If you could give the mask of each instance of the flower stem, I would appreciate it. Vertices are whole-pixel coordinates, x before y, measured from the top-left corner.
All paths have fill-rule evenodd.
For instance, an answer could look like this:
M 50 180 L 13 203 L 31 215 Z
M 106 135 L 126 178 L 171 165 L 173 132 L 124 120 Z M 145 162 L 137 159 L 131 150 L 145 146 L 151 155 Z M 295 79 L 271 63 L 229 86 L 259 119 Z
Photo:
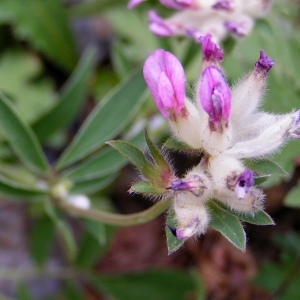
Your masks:
M 162 200 L 158 202 L 148 209 L 141 212 L 132 214 L 124 215 L 113 213 L 106 212 L 99 210 L 93 209 L 85 210 L 77 207 L 69 203 L 61 201 L 57 203 L 59 207 L 63 209 L 69 213 L 77 216 L 86 218 L 98 221 L 104 223 L 112 225 L 123 226 L 123 227 L 136 225 L 146 223 L 152 220 L 161 214 L 169 207 L 171 203 L 171 198 L 166 200 Z

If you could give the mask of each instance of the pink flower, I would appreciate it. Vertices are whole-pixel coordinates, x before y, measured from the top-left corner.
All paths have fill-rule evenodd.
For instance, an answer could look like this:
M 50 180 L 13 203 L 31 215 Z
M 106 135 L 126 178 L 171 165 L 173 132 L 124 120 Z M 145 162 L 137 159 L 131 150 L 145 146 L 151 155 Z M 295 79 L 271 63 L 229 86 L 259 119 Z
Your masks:
M 128 6 L 127 4 L 128 9 L 132 9 L 134 8 L 146 0 L 131 0 L 128 2 Z
M 172 54 L 161 49 L 158 49 L 151 54 L 146 61 L 143 68 L 144 76 L 146 82 L 158 107 L 163 115 L 167 118 L 171 118 L 172 115 L 178 115 L 181 110 L 184 106 L 185 96 L 185 76 L 183 68 L 178 59 Z
M 223 51 L 216 43 L 212 42 L 210 34 L 199 37 L 199 40 L 202 44 L 202 50 L 204 57 L 205 60 L 210 61 L 217 61 L 219 62 L 223 60 L 223 55 L 224 57 Z
M 166 6 L 170 8 L 177 9 L 177 10 L 186 9 L 193 9 L 195 6 L 195 0 L 160 0 L 161 3 Z
M 149 10 L 149 29 L 155 34 L 159 36 L 172 36 L 174 33 L 174 31 L 171 25 L 170 25 L 155 12 L 156 11 L 151 10 L 150 12 Z
M 231 106 L 231 92 L 229 87 L 221 71 L 217 67 L 213 66 L 210 66 L 206 68 L 202 74 L 199 91 L 201 105 L 205 112 L 209 115 L 210 121 L 210 127 L 222 127 L 222 125 L 226 125 L 229 119 Z

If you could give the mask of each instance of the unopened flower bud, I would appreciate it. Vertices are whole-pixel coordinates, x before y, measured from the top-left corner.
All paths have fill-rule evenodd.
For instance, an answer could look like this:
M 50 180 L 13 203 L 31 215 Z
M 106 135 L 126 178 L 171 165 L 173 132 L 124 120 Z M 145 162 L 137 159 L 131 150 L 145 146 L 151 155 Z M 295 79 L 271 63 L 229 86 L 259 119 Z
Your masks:
M 201 105 L 204 110 L 209 116 L 209 126 L 212 131 L 222 131 L 225 126 L 226 128 L 229 119 L 231 106 L 231 92 L 229 87 L 221 71 L 217 67 L 211 66 L 206 68 L 202 74 L 201 79 L 199 90 L 200 99 Z
M 149 27 L 150 31 L 159 36 L 163 37 L 168 36 L 172 36 L 176 30 L 176 25 L 175 27 L 170 24 L 158 15 L 154 10 L 150 10 L 149 13 Z
M 238 22 L 234 21 L 228 21 L 224 23 L 225 28 L 227 29 L 229 33 L 238 37 L 243 37 L 249 34 L 252 29 L 253 25 L 253 22 L 251 18 L 247 18 L 246 21 L 244 18 L 243 21 Z
M 147 0 L 130 0 L 127 5 L 128 9 L 132 9 L 134 8 L 143 2 Z
M 260 52 L 260 56 L 259 60 L 255 63 L 255 68 L 256 72 L 260 73 L 262 77 L 263 76 L 266 76 L 270 70 L 275 64 L 275 61 L 270 58 L 270 57 L 265 54 L 264 50 L 261 50 Z
M 201 200 L 204 201 L 209 198 L 208 197 L 209 193 L 210 195 L 211 184 L 209 179 L 208 178 L 199 167 L 195 167 L 195 168 L 188 172 L 186 176 L 182 179 L 177 179 L 172 182 L 171 181 L 171 185 L 170 189 L 176 192 L 186 192 L 184 191 L 190 192 L 197 197 L 203 196 Z
M 169 52 L 159 49 L 152 53 L 145 62 L 143 70 L 145 79 L 156 103 L 162 114 L 167 118 L 178 115 L 184 106 L 185 96 L 185 76 L 183 68 L 180 62 L 174 55 Z
M 161 3 L 167 7 L 172 8 L 177 10 L 186 9 L 191 9 L 195 8 L 195 4 L 196 0 L 160 0 Z
M 217 64 L 223 60 L 223 56 L 224 56 L 223 50 L 219 47 L 220 46 L 212 41 L 212 37 L 209 33 L 208 35 L 201 36 L 199 39 L 202 45 L 202 50 L 204 58 L 203 57 L 204 61 L 211 63 L 209 64 L 216 63 L 218 63 Z M 204 69 L 206 66 L 206 65 L 201 67 Z
M 267 77 L 268 73 L 272 67 L 276 63 L 271 58 L 267 56 L 263 50 L 260 53 L 260 58 L 255 64 L 254 70 L 238 83 L 232 90 L 231 120 L 234 127 L 240 127 L 240 123 L 244 122 L 247 117 L 256 110 L 260 103 L 263 97 L 266 87 Z
M 227 0 L 222 0 L 220 1 L 219 1 L 212 6 L 213 9 L 218 10 L 230 11 L 231 10 L 235 7 L 234 6 L 232 2 Z
M 206 208 L 201 200 L 197 197 L 192 194 L 177 194 L 174 200 L 174 208 L 178 225 L 174 231 L 173 229 L 173 234 L 179 239 L 183 240 L 188 238 L 194 235 L 199 235 L 205 232 L 208 226 L 209 220 L 209 215 Z

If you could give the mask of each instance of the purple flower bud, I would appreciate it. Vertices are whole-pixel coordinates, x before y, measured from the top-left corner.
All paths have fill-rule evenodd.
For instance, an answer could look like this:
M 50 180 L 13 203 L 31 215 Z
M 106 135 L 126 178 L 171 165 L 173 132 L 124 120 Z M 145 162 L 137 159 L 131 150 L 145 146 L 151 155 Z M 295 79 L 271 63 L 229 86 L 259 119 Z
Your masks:
M 219 1 L 212 6 L 213 9 L 218 10 L 224 10 L 228 11 L 233 9 L 233 5 L 232 5 L 231 1 L 227 1 L 226 0 L 222 1 Z
M 139 5 L 141 3 L 145 1 L 146 0 L 130 0 L 128 3 L 127 7 L 128 9 L 132 9 Z
M 204 110 L 209 116 L 210 119 L 216 127 L 222 127 L 222 125 L 226 126 L 229 119 L 231 107 L 231 92 L 229 87 L 224 76 L 220 70 L 217 67 L 211 66 L 205 69 L 202 74 L 199 91 L 201 105 Z M 220 124 L 224 122 L 225 124 Z
M 191 237 L 194 233 L 195 235 L 195 228 L 191 227 L 187 227 L 183 229 L 178 228 L 168 225 L 167 225 L 172 234 L 178 239 L 180 240 L 184 240 Z M 199 221 L 198 222 L 199 224 Z
M 245 24 L 241 22 L 228 21 L 224 23 L 225 28 L 232 34 L 237 36 L 242 37 L 248 34 L 249 33 L 249 29 L 247 25 L 246 27 Z
M 150 31 L 159 36 L 169 36 L 173 35 L 173 29 L 166 23 L 164 19 L 159 16 L 154 10 L 150 10 L 149 13 L 149 27 Z
M 258 72 L 263 72 L 261 73 L 267 74 L 271 68 L 275 65 L 275 61 L 270 58 L 270 57 L 265 54 L 264 50 L 261 50 L 260 52 L 260 56 L 259 60 L 255 63 L 255 67 Z
M 248 169 L 241 173 L 237 180 L 237 182 L 235 188 L 235 192 L 238 198 L 238 199 L 242 199 L 245 197 L 249 190 L 249 188 L 253 186 L 254 184 L 253 171 L 249 169 Z
M 184 106 L 185 96 L 185 76 L 183 68 L 179 61 L 172 53 L 164 51 L 163 49 L 158 49 L 149 56 L 144 65 L 143 71 L 145 80 L 159 109 L 166 118 L 171 118 L 172 115 L 178 115 L 181 110 Z
M 161 3 L 166 6 L 170 8 L 176 9 L 178 10 L 187 9 L 191 9 L 195 8 L 195 4 L 194 6 L 195 0 L 160 0 Z
M 224 56 L 223 51 L 218 45 L 211 40 L 211 35 L 209 34 L 202 36 L 199 39 L 202 45 L 202 51 L 204 55 L 204 59 L 205 59 L 208 61 L 214 61 L 212 60 L 218 61 L 222 61 Z
M 203 182 L 203 181 L 199 175 L 194 175 L 186 181 L 178 179 L 172 182 L 171 185 L 170 189 L 171 189 L 175 191 L 191 191 L 193 194 L 197 196 L 201 196 L 202 195 L 204 190 L 206 187 Z

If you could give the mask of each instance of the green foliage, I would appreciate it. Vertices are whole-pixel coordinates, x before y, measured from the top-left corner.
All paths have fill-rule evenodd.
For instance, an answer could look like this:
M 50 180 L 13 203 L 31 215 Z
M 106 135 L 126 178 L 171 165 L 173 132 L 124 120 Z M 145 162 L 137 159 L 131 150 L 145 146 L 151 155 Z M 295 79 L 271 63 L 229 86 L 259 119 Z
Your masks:
M 42 151 L 41 145 L 31 129 L 25 122 L 12 105 L 9 101 L 4 95 L 0 95 L 0 124 L 1 128 L 4 132 L 7 139 L 10 145 L 13 149 L 16 154 L 22 162 L 30 168 L 39 173 L 46 173 L 50 170 L 46 159 Z
M 29 41 L 33 47 L 42 52 L 61 67 L 68 71 L 72 70 L 76 63 L 77 57 L 74 41 L 69 26 L 69 22 L 66 10 L 60 0 L 46 0 L 42 1 L 28 0 L 17 0 L 13 1 L 7 0 L 0 0 L 0 22 L 13 24 L 16 35 L 21 39 L 25 39 Z
M 167 217 L 166 226 L 165 230 L 166 230 L 167 245 L 168 249 L 168 254 L 170 254 L 174 252 L 180 248 L 183 245 L 184 241 L 182 240 L 177 239 L 173 234 L 168 226 L 169 226 L 172 228 L 176 228 L 177 224 L 175 217 L 175 211 L 173 210 L 171 210 Z
M 79 160 L 95 151 L 101 147 L 105 141 L 116 135 L 126 126 L 137 111 L 145 98 L 144 99 L 144 94 L 146 87 L 140 70 L 131 74 L 116 88 L 103 99 L 90 115 L 83 125 L 73 141 L 63 154 L 57 164 L 57 168 L 60 169 L 69 165 Z
M 238 218 L 224 209 L 215 202 L 211 202 L 207 205 L 209 206 L 212 218 L 210 222 L 210 226 L 218 231 L 234 245 L 241 250 L 245 252 L 246 246 L 246 236 L 242 225 Z
M 110 295 L 116 299 L 123 300 L 141 299 L 146 300 L 154 299 L 161 300 L 169 299 L 176 300 L 181 300 L 186 298 L 194 289 L 193 279 L 190 274 L 178 271 L 164 270 L 153 271 L 146 271 L 133 274 L 106 276 L 94 276 L 90 280 L 94 287 L 103 292 Z
M 13 103 L 26 121 L 32 123 L 51 106 L 54 90 L 53 83 L 49 77 L 41 77 L 40 75 L 44 70 L 41 61 L 38 57 L 27 51 L 12 49 L 10 51 L 6 51 L 1 55 L 0 62 L 0 88 L 3 94 L 13 101 Z
M 30 241 L 30 251 L 31 255 L 35 262 L 39 267 L 43 267 L 50 253 L 53 241 L 54 235 L 54 224 L 51 219 L 45 216 L 36 221 L 32 229 Z
M 300 239 L 299 235 L 294 233 L 291 233 L 275 237 L 275 243 L 281 251 L 281 255 L 279 261 L 275 262 L 268 261 L 264 261 L 261 269 L 254 281 L 255 285 L 271 293 L 273 299 L 284 300 L 295 299 L 299 296 L 300 273 L 299 271 L 300 261 L 299 255 Z
M 88 82 L 95 65 L 95 57 L 96 53 L 94 48 L 88 48 L 81 59 L 77 67 L 70 78 L 62 92 L 58 97 L 54 106 L 45 113 L 37 120 L 36 120 L 32 126 L 33 130 L 41 141 L 45 140 L 52 134 L 59 130 L 61 130 L 70 124 L 78 114 L 84 103 L 87 94 Z
M 286 206 L 297 208 L 299 208 L 300 206 L 300 184 L 299 184 L 291 189 L 286 197 L 284 202 Z

